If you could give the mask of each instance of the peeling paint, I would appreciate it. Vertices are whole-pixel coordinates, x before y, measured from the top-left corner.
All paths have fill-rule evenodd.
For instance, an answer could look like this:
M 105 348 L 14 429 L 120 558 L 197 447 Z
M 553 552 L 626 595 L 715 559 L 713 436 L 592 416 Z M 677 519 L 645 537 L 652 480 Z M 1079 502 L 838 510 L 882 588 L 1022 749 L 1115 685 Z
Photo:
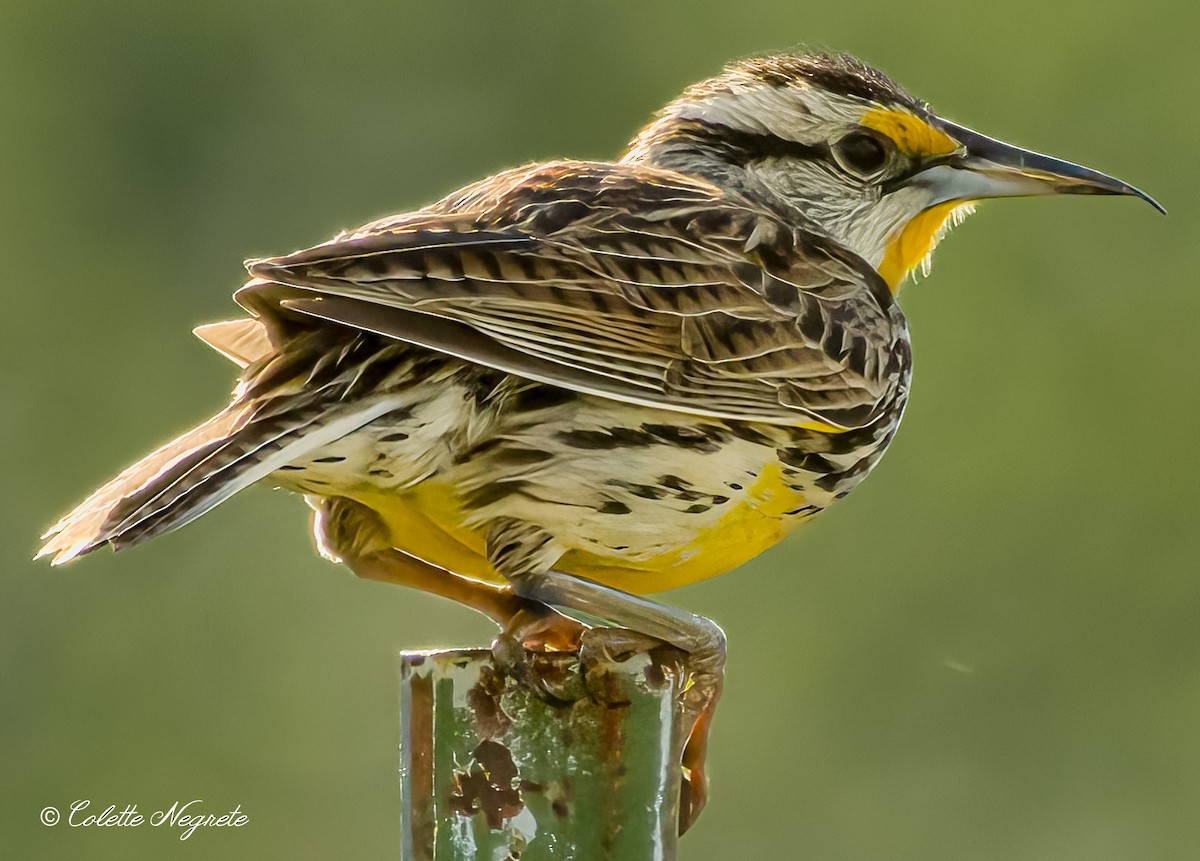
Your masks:
M 498 665 L 491 652 L 481 650 L 423 654 L 405 666 L 402 679 L 407 691 L 416 685 L 432 700 L 426 712 L 433 720 L 402 728 L 403 761 L 433 765 L 424 793 L 411 783 L 412 768 L 402 772 L 402 794 L 408 809 L 429 808 L 435 817 L 432 828 L 404 837 L 415 861 L 542 861 L 619 858 L 623 861 L 673 861 L 680 797 L 680 760 L 683 742 L 681 698 L 685 687 L 676 650 L 656 647 L 646 650 L 633 649 L 611 658 L 597 651 L 584 671 L 577 653 L 527 653 L 523 666 Z M 406 831 L 418 821 L 410 815 L 405 820 Z
M 455 665 L 455 670 L 451 675 L 454 681 L 454 690 L 455 694 L 454 703 L 456 708 L 465 708 L 468 704 L 467 700 L 469 693 L 478 683 L 483 668 L 476 662 L 463 662 Z
M 511 831 L 515 834 L 520 835 L 526 845 L 530 844 L 538 834 L 537 820 L 527 806 L 518 814 L 510 819 L 508 825 Z
M 501 699 L 505 686 L 505 678 L 501 672 L 490 666 L 483 666 L 478 673 L 478 681 L 465 692 L 465 704 L 469 706 L 474 716 L 477 729 L 484 738 L 499 738 L 511 727 L 512 721 L 502 708 Z
M 451 842 L 455 849 L 456 857 L 466 859 L 473 859 L 477 857 L 477 849 L 471 819 L 463 817 L 456 817 L 450 822 L 451 832 Z
M 500 830 L 504 821 L 517 815 L 525 807 L 521 796 L 518 771 L 508 747 L 497 742 L 485 739 L 471 751 L 471 760 L 465 768 L 455 769 L 453 776 L 454 789 L 449 799 L 450 809 L 461 816 L 469 817 L 481 811 L 491 830 Z

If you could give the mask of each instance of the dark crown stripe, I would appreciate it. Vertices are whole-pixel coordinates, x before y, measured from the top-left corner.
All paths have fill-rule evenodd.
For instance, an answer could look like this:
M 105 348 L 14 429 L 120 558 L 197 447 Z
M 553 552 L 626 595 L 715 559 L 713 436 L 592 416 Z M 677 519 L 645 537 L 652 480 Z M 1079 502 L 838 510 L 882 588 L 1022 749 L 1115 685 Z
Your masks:
M 841 93 L 881 103 L 892 103 L 918 110 L 923 108 L 922 104 L 888 76 L 848 54 L 815 53 L 801 56 L 781 55 L 752 58 L 728 66 L 727 73 L 741 74 L 774 86 L 788 86 L 804 80 L 831 92 Z

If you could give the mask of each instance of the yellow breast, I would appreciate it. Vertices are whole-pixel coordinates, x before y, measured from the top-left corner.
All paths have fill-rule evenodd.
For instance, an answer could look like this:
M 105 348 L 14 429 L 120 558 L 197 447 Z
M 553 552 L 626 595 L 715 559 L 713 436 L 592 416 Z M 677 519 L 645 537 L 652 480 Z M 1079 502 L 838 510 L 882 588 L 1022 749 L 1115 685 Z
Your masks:
M 721 574 L 746 562 L 784 537 L 796 521 L 783 513 L 804 505 L 802 494 L 785 485 L 778 462 L 766 464 L 739 503 L 724 513 L 718 520 L 697 528 L 687 543 L 647 559 L 627 560 L 586 550 L 588 535 L 555 536 L 570 548 L 555 567 L 635 594 L 663 591 Z M 365 492 L 353 494 L 355 499 L 378 512 L 387 524 L 394 546 L 438 566 L 470 578 L 495 583 L 505 582 L 486 560 L 483 531 L 463 526 L 464 513 L 451 486 L 429 481 L 399 496 Z M 689 517 L 665 505 L 661 509 L 661 517 Z

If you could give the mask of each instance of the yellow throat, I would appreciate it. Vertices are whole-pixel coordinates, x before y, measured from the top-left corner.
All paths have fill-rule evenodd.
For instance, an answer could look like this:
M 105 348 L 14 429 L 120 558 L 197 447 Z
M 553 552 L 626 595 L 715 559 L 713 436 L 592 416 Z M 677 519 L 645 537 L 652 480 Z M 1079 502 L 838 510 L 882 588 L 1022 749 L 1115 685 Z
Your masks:
M 893 293 L 897 292 L 905 277 L 918 266 L 927 269 L 929 257 L 939 241 L 948 229 L 961 221 L 972 209 L 972 204 L 952 201 L 934 206 L 921 212 L 907 223 L 888 245 L 878 270 Z

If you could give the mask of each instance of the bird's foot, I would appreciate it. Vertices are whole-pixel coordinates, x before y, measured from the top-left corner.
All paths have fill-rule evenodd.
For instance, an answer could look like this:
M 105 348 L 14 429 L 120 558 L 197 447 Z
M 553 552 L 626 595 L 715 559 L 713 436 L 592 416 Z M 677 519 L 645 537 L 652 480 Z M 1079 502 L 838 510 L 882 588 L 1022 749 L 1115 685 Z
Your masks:
M 545 699 L 555 702 L 570 702 L 580 694 L 576 664 L 581 642 L 588 629 L 585 625 L 558 612 L 547 605 L 527 600 L 492 643 L 492 652 L 497 665 Z

